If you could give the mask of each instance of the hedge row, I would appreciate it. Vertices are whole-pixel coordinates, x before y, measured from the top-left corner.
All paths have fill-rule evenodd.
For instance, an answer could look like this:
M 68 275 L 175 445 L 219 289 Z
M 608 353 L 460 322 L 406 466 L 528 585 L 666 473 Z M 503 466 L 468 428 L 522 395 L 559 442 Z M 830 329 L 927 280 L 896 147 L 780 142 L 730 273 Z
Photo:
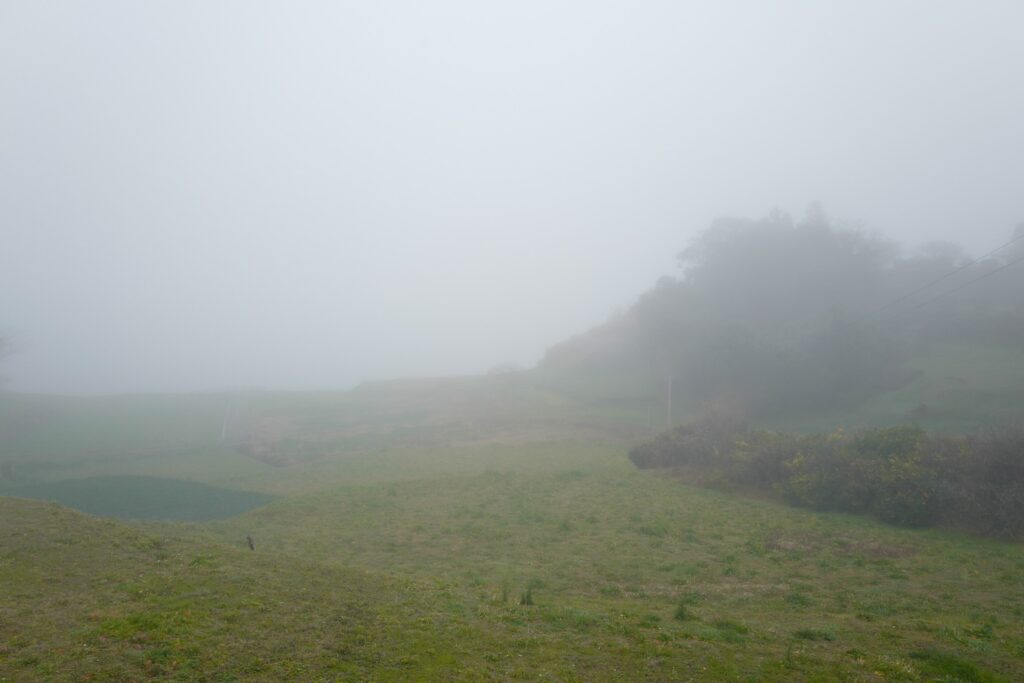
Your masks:
M 773 493 L 796 505 L 816 509 L 868 514 L 890 523 L 911 526 L 949 526 L 982 535 L 1024 539 L 1024 429 L 1016 427 L 963 436 L 930 436 L 918 427 L 904 426 L 847 433 L 839 429 L 831 434 L 801 435 L 749 430 L 733 417 L 710 416 L 669 431 L 633 449 L 629 457 L 638 468 L 680 468 L 698 474 L 701 481 L 714 485 L 758 489 Z

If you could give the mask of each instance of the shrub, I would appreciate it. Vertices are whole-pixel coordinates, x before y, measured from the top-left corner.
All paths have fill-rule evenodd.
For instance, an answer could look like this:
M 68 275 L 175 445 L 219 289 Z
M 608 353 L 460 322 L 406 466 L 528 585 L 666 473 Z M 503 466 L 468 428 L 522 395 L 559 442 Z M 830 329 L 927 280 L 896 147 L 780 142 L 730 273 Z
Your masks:
M 639 469 L 692 466 L 708 467 L 721 458 L 732 453 L 735 449 L 737 439 L 747 431 L 746 424 L 738 414 L 721 409 L 710 409 L 698 417 L 687 422 L 681 426 L 664 432 L 653 439 L 632 449 L 628 456 Z
M 839 430 L 827 436 L 811 436 L 800 439 L 797 455 L 786 463 L 789 475 L 784 484 L 784 490 L 792 502 L 818 509 L 871 514 L 885 521 L 907 525 L 924 525 L 934 521 L 938 513 L 940 500 L 938 474 L 926 460 L 928 441 L 926 434 L 919 427 L 894 427 L 866 431 L 850 436 Z
M 918 427 L 896 427 L 865 432 L 856 436 L 851 444 L 851 461 L 861 489 L 868 501 L 866 511 L 887 522 L 912 526 L 926 525 L 935 522 L 939 509 L 939 472 L 930 466 L 925 457 L 929 446 L 927 435 Z
M 936 450 L 940 455 L 936 460 L 945 475 L 942 484 L 946 513 L 943 519 L 945 523 L 989 535 L 1010 538 L 1024 538 L 1024 426 L 1014 426 L 966 437 L 948 437 L 938 441 Z
M 847 464 L 843 449 L 848 439 L 842 430 L 826 435 L 812 435 L 798 438 L 794 455 L 783 462 L 785 473 L 779 484 L 779 488 L 791 504 L 819 509 L 834 509 L 837 505 L 847 509 L 855 505 L 856 485 L 851 486 L 846 477 Z
M 786 479 L 788 472 L 786 463 L 795 457 L 800 445 L 800 438 L 795 435 L 772 432 L 751 432 L 738 441 L 737 446 L 742 449 L 738 451 L 732 460 L 732 467 L 735 471 L 732 476 L 733 480 L 741 484 L 769 488 L 776 488 Z
M 629 456 L 638 467 L 669 467 L 697 469 L 700 481 L 759 489 L 779 494 L 792 504 L 817 509 L 873 515 L 881 520 L 901 525 L 922 526 L 940 523 L 983 534 L 1013 538 L 1024 538 L 1024 427 L 1015 427 L 969 436 L 930 437 L 915 425 L 861 431 L 851 434 L 838 430 L 829 434 L 797 435 L 747 430 L 741 422 L 718 417 L 697 419 L 634 449 Z

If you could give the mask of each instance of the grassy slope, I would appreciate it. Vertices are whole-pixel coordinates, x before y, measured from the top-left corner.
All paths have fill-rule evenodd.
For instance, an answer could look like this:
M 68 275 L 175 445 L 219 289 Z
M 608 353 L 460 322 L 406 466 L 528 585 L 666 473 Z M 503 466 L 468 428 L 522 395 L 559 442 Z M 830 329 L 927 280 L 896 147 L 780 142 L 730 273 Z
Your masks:
M 697 489 L 624 468 L 611 451 L 566 452 L 571 469 L 507 468 L 463 477 L 360 485 L 284 499 L 246 515 L 213 524 L 125 526 L 41 503 L 0 498 L 3 602 L 0 679 L 31 680 L 175 678 L 186 680 L 434 679 L 661 680 L 698 676 L 720 680 L 931 680 L 944 670 L 962 674 L 946 680 L 1017 680 L 1024 672 L 1024 551 L 1019 546 L 890 528 L 845 516 L 819 515 Z M 257 538 L 257 553 L 243 548 L 246 533 Z M 528 588 L 534 605 L 518 604 Z
M 177 528 L 139 528 L 86 516 L 50 504 L 0 497 L 0 545 L 3 549 L 0 577 L 5 599 L 0 605 L 0 680 L 23 681 L 54 680 L 124 681 L 146 679 L 196 681 L 367 680 L 474 680 L 456 665 L 463 661 L 469 670 L 485 671 L 495 634 L 473 628 L 451 614 L 445 592 L 428 585 L 300 559 L 185 538 Z
M 961 432 L 974 430 L 980 427 L 999 426 L 1024 418 L 1024 349 L 1002 346 L 957 344 L 934 346 L 927 354 L 912 358 L 906 364 L 906 368 L 916 373 L 916 378 L 901 388 L 878 395 L 852 410 L 825 413 L 784 416 L 768 425 L 773 428 L 794 431 L 828 431 L 838 426 L 846 428 L 888 426 L 913 422 L 929 430 L 947 432 Z
M 700 674 L 717 680 L 888 679 L 919 680 L 933 674 L 935 660 L 973 672 L 957 680 L 1015 680 L 1023 676 L 1024 550 L 1020 546 L 891 528 L 847 516 L 819 515 L 692 488 L 624 467 L 616 450 L 590 449 L 587 464 L 567 451 L 570 468 L 556 473 L 525 468 L 433 481 L 390 482 L 295 497 L 206 529 L 226 540 L 254 533 L 269 552 L 308 558 L 326 566 L 360 567 L 417 580 L 434 580 L 451 592 L 454 609 L 485 631 L 509 613 L 522 623 L 503 648 L 530 661 L 549 662 L 556 678 L 612 678 L 613 664 L 627 681 L 642 678 L 661 680 Z M 516 607 L 516 600 L 530 587 L 535 607 Z M 687 619 L 675 618 L 680 602 L 686 602 Z
M 389 383 L 342 394 L 263 394 L 248 398 L 243 417 L 289 425 L 281 446 L 305 455 L 288 467 L 272 467 L 219 444 L 225 397 L 179 397 L 47 402 L 8 397 L 5 419 L 23 427 L 0 451 L 15 460 L 18 473 L 43 480 L 100 475 L 167 475 L 285 495 L 265 508 L 217 523 L 131 526 L 83 516 L 50 505 L 0 498 L 0 583 L 9 597 L 0 603 L 0 680 L 136 680 L 147 677 L 189 680 L 445 679 L 654 680 L 1016 680 L 1024 678 L 1024 550 L 1020 546 L 897 529 L 854 518 L 817 514 L 691 488 L 630 467 L 623 453 L 645 429 L 651 407 L 641 388 L 618 392 L 612 381 L 527 374 L 508 377 Z M 969 383 L 982 365 L 995 371 L 985 391 L 1013 397 L 1014 383 L 992 366 L 1009 361 L 972 358 Z M 915 407 L 926 384 L 899 398 L 878 398 Z M 947 356 L 919 382 L 951 367 Z M 256 537 L 257 553 L 244 548 L 245 535 Z M 528 590 L 534 605 L 518 604 Z

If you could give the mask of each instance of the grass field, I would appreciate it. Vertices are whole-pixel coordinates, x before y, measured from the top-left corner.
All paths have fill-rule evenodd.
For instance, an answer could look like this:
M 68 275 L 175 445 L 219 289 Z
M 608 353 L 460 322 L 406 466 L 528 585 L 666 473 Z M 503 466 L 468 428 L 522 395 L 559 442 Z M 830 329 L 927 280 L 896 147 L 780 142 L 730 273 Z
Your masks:
M 650 433 L 651 396 L 569 378 L 537 378 L 521 376 L 388 383 L 341 394 L 277 394 L 53 400 L 7 396 L 0 412 L 5 430 L 0 458 L 12 463 L 0 494 L 97 477 L 173 477 L 184 483 L 278 496 L 242 514 L 205 521 L 114 521 L 18 497 L 0 497 L 0 681 L 75 680 L 105 681 L 456 680 L 1014 681 L 1024 679 L 1024 547 L 941 532 L 898 529 L 860 518 L 807 512 L 764 501 L 694 488 L 655 472 L 635 470 L 625 456 L 629 446 Z M 878 398 L 898 405 L 922 403 L 916 394 Z M 108 478 L 93 497 L 116 500 Z M 934 372 L 918 378 L 924 393 Z

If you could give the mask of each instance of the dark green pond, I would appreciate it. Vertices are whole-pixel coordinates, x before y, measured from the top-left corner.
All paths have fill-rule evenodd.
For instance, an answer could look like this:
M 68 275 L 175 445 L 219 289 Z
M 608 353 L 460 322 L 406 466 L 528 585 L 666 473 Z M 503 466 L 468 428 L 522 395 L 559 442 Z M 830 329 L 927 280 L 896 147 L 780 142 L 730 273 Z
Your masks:
M 275 498 L 270 494 L 222 488 L 180 479 L 134 476 L 109 476 L 31 484 L 3 491 L 7 495 L 51 501 L 91 514 L 116 518 L 180 521 L 201 521 L 230 517 L 263 505 Z

